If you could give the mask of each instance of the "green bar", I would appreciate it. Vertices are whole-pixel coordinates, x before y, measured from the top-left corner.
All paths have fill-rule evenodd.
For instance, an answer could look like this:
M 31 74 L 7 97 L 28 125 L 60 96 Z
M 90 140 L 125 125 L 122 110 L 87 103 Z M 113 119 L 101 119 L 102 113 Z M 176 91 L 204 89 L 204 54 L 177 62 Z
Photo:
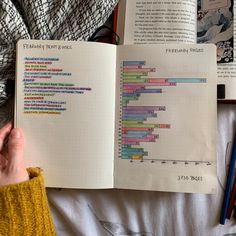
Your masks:
M 126 107 L 129 102 L 127 101 L 122 101 L 122 106 L 125 107 Z
M 123 120 L 122 123 L 125 124 L 123 123 L 128 124 L 138 124 L 136 125 L 140 124 L 143 124 L 143 122 L 137 121 Z
M 125 76 L 129 77 L 132 76 L 130 77 L 135 76 L 145 76 L 149 74 L 146 72 L 127 72 L 125 73 L 121 73 L 122 78 L 123 77 L 127 77 Z
M 123 78 L 123 83 L 144 83 L 148 81 L 145 79 L 137 79 L 125 78 L 124 80 Z
M 136 96 L 128 96 L 130 97 L 123 96 L 122 99 L 124 101 L 137 100 L 138 100 L 138 97 Z
M 130 123 L 132 124 L 127 123 L 123 123 L 122 126 L 122 127 L 126 128 L 127 127 L 138 127 L 151 128 L 155 128 L 155 124 L 134 124 Z

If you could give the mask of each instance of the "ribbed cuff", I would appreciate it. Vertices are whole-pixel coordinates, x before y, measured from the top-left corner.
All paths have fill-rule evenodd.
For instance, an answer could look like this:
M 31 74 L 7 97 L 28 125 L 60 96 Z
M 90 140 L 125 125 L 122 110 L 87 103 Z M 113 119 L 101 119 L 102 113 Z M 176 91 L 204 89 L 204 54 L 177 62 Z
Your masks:
M 27 170 L 30 176 L 30 180 L 16 184 L 5 186 L 0 188 L 0 235 L 22 235 L 26 236 L 31 235 L 56 235 L 50 212 L 42 174 L 42 170 L 38 168 L 29 168 Z

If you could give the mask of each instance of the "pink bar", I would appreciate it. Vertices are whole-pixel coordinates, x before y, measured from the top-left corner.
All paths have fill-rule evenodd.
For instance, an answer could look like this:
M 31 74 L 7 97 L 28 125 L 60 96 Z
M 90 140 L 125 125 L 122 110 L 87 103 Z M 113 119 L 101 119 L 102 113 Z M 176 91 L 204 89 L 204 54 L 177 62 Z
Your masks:
M 140 87 L 142 86 L 136 87 L 135 87 L 129 86 L 131 87 L 126 87 L 124 88 L 123 86 L 123 90 L 132 90 L 145 89 L 145 87 Z
M 159 124 L 159 127 L 157 128 L 170 128 L 170 124 Z
M 146 128 L 135 128 L 131 127 L 133 128 L 123 128 L 122 131 L 123 134 L 127 133 L 129 131 L 144 131 L 151 132 L 154 130 L 152 129 L 153 130 Z
M 146 80 L 148 80 L 148 82 L 154 83 L 152 82 L 156 83 L 154 82 L 161 83 L 159 82 L 163 83 L 166 83 L 167 81 L 167 79 L 159 78 L 151 78 Z
M 124 85 L 131 85 L 142 86 L 140 85 L 145 86 L 176 86 L 176 83 L 173 82 L 169 83 L 171 82 L 161 83 L 127 83 L 123 82 Z
M 145 88 L 145 86 L 143 85 L 136 85 L 136 83 L 134 84 L 128 85 L 124 84 L 123 88 L 126 89 L 126 88 L 129 89 L 138 88 L 136 89 Z

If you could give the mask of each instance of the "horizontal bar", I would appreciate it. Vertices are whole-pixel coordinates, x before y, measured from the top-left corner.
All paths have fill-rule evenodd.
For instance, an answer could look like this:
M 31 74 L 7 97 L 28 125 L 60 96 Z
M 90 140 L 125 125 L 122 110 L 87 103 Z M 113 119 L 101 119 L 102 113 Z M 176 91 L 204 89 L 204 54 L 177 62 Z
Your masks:
M 156 125 L 154 124 L 142 124 L 128 123 L 124 123 L 123 122 L 122 127 L 126 128 L 130 127 L 128 128 L 132 127 L 145 128 L 156 128 Z
M 126 128 L 122 128 L 122 131 L 126 132 L 129 131 L 152 131 L 155 129 L 151 128 L 137 127 L 128 127 Z
M 128 66 L 123 66 L 123 69 L 127 69 L 134 68 L 132 69 L 137 68 L 137 69 L 142 68 L 142 65 L 126 65 Z
M 150 111 L 157 110 L 164 110 L 167 108 L 164 106 L 129 106 L 123 110 L 152 110 Z
M 154 83 L 152 82 L 156 83 L 154 82 L 159 83 L 163 83 L 167 82 L 167 79 L 161 78 L 145 78 L 149 81 L 148 82 Z
M 123 138 L 122 141 L 124 140 L 125 141 L 142 142 L 155 142 L 156 141 L 155 138 Z
M 145 65 L 146 63 L 146 61 L 123 61 L 123 66 L 137 65 L 137 66 L 141 65 Z
M 122 152 L 124 150 L 128 152 L 131 151 L 131 152 L 134 151 L 139 152 L 145 150 L 142 148 L 122 148 Z
M 122 144 L 133 145 L 138 145 L 141 143 L 137 142 L 126 140 L 124 141 L 123 139 Z
M 130 85 L 145 86 L 176 86 L 176 83 L 172 82 L 168 83 L 170 82 L 162 83 L 150 83 L 146 82 L 142 83 L 126 82 L 122 83 L 126 85 Z
M 133 78 L 124 78 L 123 81 L 123 85 L 127 84 L 128 83 L 144 83 L 149 82 L 145 79 L 139 78 L 141 79 Z
M 124 108 L 123 113 L 124 114 L 153 114 L 154 112 L 155 111 L 145 110 L 125 110 Z
M 154 72 L 157 70 L 154 68 L 123 68 L 123 72 Z
M 169 81 L 167 82 L 182 83 L 206 83 L 207 79 L 206 81 L 206 78 L 172 78 L 167 80 Z
M 123 134 L 122 137 L 125 138 L 143 138 L 147 136 L 147 134 Z
M 162 93 L 162 89 L 139 89 L 141 90 L 136 90 L 136 93 Z
M 128 76 L 126 77 L 133 76 L 146 76 L 149 74 L 146 72 L 124 72 L 126 73 L 121 73 L 122 78 L 123 77 L 125 77 Z

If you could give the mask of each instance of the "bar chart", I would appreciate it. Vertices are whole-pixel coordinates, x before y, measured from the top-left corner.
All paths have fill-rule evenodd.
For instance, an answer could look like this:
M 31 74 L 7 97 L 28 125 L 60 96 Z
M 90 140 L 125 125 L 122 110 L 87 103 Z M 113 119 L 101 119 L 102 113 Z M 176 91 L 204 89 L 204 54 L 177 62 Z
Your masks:
M 142 60 L 138 61 L 127 60 L 121 62 L 121 75 L 120 94 L 121 92 L 120 105 L 121 109 L 120 116 L 121 123 L 120 134 L 121 137 L 120 142 L 120 153 L 119 157 L 122 159 L 127 159 L 131 161 L 136 161 L 138 160 L 142 162 L 146 160 L 155 161 L 155 158 L 149 156 L 149 152 L 144 148 L 142 144 L 149 143 L 157 143 L 162 138 L 158 131 L 159 130 L 171 130 L 171 123 L 160 123 L 158 117 L 160 113 L 165 113 L 167 109 L 166 105 L 161 104 L 157 104 L 156 98 L 153 106 L 142 104 L 140 105 L 139 101 L 144 94 L 148 94 L 154 98 L 157 94 L 161 95 L 164 93 L 168 93 L 168 87 L 176 88 L 180 84 L 192 83 L 190 84 L 206 83 L 206 78 L 168 78 L 158 77 L 158 68 L 146 65 L 146 61 Z

